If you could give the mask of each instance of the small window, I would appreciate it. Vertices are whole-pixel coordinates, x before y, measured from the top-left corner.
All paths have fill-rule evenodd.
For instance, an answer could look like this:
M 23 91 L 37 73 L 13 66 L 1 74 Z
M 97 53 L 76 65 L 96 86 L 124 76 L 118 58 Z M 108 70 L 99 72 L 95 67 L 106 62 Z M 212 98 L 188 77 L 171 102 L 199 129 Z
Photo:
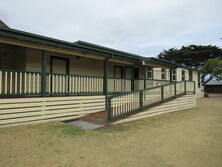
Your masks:
M 166 78 L 166 71 L 163 67 L 161 70 L 161 79 L 165 80 Z
M 172 71 L 172 81 L 176 81 L 176 70 L 174 68 Z
M 193 79 L 193 75 L 192 71 L 189 71 L 189 80 L 192 81 Z
M 148 67 L 147 70 L 147 79 L 152 79 L 153 77 L 153 69 L 150 67 Z
M 182 81 L 186 80 L 185 79 L 185 70 L 182 70 Z

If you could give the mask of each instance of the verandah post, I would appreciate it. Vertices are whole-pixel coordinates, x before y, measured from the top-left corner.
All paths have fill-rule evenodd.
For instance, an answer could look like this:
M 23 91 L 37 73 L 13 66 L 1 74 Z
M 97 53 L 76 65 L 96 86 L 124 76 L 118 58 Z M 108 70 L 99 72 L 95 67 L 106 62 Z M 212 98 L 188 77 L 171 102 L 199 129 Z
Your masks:
M 194 84 L 194 94 L 196 94 L 196 82 L 194 81 L 193 80 Z
M 111 122 L 112 120 L 112 108 L 111 104 L 112 100 L 111 102 L 111 97 L 107 97 L 108 99 L 108 122 Z
M 184 94 L 186 94 L 186 81 L 184 81 Z
M 144 89 L 146 89 L 146 85 L 147 73 L 147 68 L 145 66 L 144 77 Z
M 105 96 L 105 107 L 107 110 L 107 104 L 108 100 L 107 102 L 108 92 L 108 60 L 107 58 L 104 62 L 104 70 L 103 85 L 103 93 Z
M 174 84 L 174 88 L 175 98 L 177 94 L 176 91 L 177 93 L 176 86 L 176 81 Z
M 134 73 L 134 69 L 132 65 L 131 66 L 131 91 L 135 90 L 134 89 L 134 78 L 133 80 Z
M 144 109 L 143 108 L 143 90 L 141 90 L 139 91 L 140 99 L 140 110 Z
M 161 102 L 165 101 L 164 100 L 164 88 L 165 87 L 161 86 Z
M 170 69 L 170 83 L 172 83 L 173 79 L 172 72 L 173 74 L 173 69 L 171 67 Z
M 41 61 L 42 65 L 42 71 L 41 86 L 41 96 L 44 97 L 46 96 L 46 57 L 45 52 L 46 51 L 42 50 L 42 63 Z

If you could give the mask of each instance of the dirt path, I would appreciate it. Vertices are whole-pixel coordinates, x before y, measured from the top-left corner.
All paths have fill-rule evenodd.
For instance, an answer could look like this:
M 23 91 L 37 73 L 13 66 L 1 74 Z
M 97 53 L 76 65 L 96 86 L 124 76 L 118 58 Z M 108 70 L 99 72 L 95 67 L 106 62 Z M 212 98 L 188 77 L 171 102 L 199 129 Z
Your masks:
M 143 166 L 160 167 L 222 167 L 222 101 L 217 99 L 208 98 L 198 100 L 198 107 L 195 109 L 186 110 L 179 112 L 166 114 L 145 119 L 116 126 L 106 129 L 88 132 L 84 132 L 78 129 L 74 129 L 60 123 L 54 123 L 31 126 L 27 126 L 3 129 L 0 129 L 0 167 L 22 167 L 26 166 L 57 167 L 90 166 L 103 167 L 107 166 L 114 167 L 120 166 L 127 167 Z

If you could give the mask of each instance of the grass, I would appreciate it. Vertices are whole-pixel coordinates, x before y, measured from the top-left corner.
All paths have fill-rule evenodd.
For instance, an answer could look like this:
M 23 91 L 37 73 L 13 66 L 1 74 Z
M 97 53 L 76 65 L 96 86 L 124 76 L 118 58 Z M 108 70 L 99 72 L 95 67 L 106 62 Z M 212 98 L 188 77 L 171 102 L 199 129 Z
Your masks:
M 71 126 L 73 125 L 63 124 L 51 124 L 49 127 L 49 131 L 50 129 L 51 133 L 56 134 L 59 136 L 73 136 L 83 134 L 85 133 L 85 131 L 77 127 Z
M 198 100 L 198 108 L 186 110 L 179 112 L 165 114 L 141 120 L 114 126 L 94 131 L 87 132 L 72 126 L 57 122 L 26 126 L 21 126 L 9 128 L 0 128 L 0 167 L 33 167 L 37 166 L 46 167 L 50 166 L 57 167 L 90 166 L 104 167 L 105 166 L 132 166 L 183 167 L 205 167 L 209 166 L 222 167 L 222 104 L 221 100 L 217 100 L 209 97 Z

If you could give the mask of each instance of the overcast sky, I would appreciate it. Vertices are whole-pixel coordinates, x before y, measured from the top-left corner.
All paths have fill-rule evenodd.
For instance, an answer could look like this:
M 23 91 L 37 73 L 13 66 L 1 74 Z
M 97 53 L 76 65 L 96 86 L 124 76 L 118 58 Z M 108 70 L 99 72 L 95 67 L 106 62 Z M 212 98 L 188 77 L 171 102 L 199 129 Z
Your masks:
M 181 47 L 182 45 L 197 44 L 213 44 L 222 47 L 222 16 L 222 0 L 0 0 L 0 18 L 12 28 L 39 34 L 68 41 L 73 42 L 78 40 L 82 40 L 109 47 L 145 56 L 156 56 L 164 49 L 168 49 L 174 47 Z

